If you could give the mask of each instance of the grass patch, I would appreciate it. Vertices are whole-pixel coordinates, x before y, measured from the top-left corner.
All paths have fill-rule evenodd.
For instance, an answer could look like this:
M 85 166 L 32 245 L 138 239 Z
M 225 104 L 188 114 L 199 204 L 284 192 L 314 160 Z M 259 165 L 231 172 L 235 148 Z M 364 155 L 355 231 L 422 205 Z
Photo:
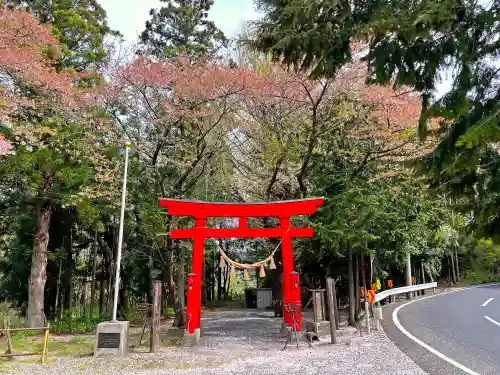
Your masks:
M 95 345 L 87 338 L 75 337 L 67 341 L 57 341 L 50 337 L 49 338 L 48 348 L 49 352 L 49 357 L 62 356 L 79 356 L 88 355 L 92 353 Z M 12 339 L 13 349 L 14 353 L 29 353 L 36 352 L 41 354 L 43 346 L 43 337 L 13 337 Z M 0 341 L 0 352 L 5 352 L 7 349 L 7 345 L 5 341 Z
M 69 340 L 69 343 L 74 344 L 85 344 L 89 343 L 89 338 L 85 337 L 74 337 Z

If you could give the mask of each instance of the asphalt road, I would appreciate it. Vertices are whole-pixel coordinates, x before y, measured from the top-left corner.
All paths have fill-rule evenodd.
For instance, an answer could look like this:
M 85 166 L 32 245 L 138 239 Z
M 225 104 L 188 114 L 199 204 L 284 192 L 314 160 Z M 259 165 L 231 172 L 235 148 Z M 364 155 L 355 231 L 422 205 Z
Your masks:
M 460 375 L 464 374 L 477 375 L 500 375 L 500 285 L 490 285 L 441 294 L 429 298 L 425 297 L 419 298 L 408 304 L 404 302 L 390 305 L 384 308 L 384 317 L 383 326 L 388 336 L 409 356 L 423 369 L 431 375 Z M 400 326 L 393 320 L 394 310 L 398 310 L 396 315 Z M 410 338 L 401 331 L 406 330 L 414 339 Z

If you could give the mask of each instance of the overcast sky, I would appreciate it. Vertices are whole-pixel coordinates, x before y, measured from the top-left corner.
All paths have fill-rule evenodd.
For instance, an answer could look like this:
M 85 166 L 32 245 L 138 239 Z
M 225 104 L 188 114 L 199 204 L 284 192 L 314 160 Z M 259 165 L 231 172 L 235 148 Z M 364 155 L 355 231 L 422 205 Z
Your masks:
M 121 32 L 124 36 L 127 42 L 134 42 L 139 34 L 144 28 L 145 21 L 149 18 L 149 10 L 152 8 L 157 8 L 164 4 L 157 0 L 98 0 L 107 12 L 108 20 L 110 27 Z M 257 14 L 254 9 L 253 0 L 215 0 L 214 5 L 209 13 L 209 18 L 214 21 L 219 28 L 224 32 L 227 37 L 232 37 L 236 35 L 240 26 L 243 22 L 257 18 Z

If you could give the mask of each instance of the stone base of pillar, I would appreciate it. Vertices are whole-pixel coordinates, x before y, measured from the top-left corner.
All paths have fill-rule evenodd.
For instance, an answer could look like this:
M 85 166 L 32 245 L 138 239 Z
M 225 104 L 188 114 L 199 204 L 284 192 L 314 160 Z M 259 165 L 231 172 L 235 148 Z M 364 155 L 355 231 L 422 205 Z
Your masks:
M 188 334 L 186 331 L 183 338 L 183 346 L 187 347 L 191 347 L 196 345 L 200 343 L 201 332 L 199 328 L 192 333 L 193 334 Z

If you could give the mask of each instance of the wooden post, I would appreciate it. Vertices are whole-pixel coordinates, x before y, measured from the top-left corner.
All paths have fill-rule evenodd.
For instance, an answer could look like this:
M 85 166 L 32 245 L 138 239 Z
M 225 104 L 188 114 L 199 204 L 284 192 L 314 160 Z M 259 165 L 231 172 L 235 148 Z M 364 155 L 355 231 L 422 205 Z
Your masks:
M 153 295 L 151 320 L 150 343 L 150 353 L 155 353 L 159 350 L 160 338 L 159 340 L 160 327 L 161 289 L 161 282 L 153 282 Z
M 339 314 L 335 312 L 335 298 L 334 294 L 335 292 L 335 288 L 334 283 L 332 278 L 327 278 L 326 281 L 327 293 L 327 297 L 329 309 L 329 321 L 331 336 L 331 344 L 337 344 L 336 329 L 336 320 L 335 316 Z
M 336 327 L 336 329 L 340 329 L 340 320 L 339 305 L 339 301 L 336 294 L 336 280 L 334 279 L 332 279 L 333 287 L 332 292 L 334 304 L 334 312 Z
M 49 326 L 48 324 L 44 331 L 44 340 L 42 352 L 41 363 L 44 364 L 45 364 L 46 357 L 48 352 L 48 346 L 49 330 Z
M 11 339 L 8 320 L 4 320 L 5 333 L 7 341 L 7 350 L 5 354 L 13 354 L 12 342 Z M 12 357 L 8 357 L 10 361 L 12 358 Z

